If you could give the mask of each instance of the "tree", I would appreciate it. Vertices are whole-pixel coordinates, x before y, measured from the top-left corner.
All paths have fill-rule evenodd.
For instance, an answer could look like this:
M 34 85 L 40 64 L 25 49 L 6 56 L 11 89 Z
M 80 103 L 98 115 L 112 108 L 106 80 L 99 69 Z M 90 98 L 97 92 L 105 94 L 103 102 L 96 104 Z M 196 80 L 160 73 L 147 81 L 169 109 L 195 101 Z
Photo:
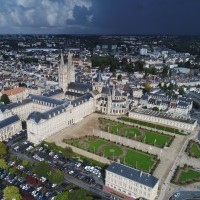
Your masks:
M 79 189 L 74 191 L 70 193 L 69 194 L 69 199 L 76 199 L 79 200 L 77 199 L 86 200 L 84 199 L 88 196 L 87 195 L 86 191 L 82 189 Z
M 168 74 L 169 70 L 167 66 L 164 66 L 162 71 L 162 75 L 164 78 L 168 76 Z
M 135 64 L 134 70 L 137 71 L 141 72 L 144 71 L 144 62 L 142 61 L 136 61 Z
M 7 153 L 6 145 L 2 142 L 0 142 L 0 158 L 4 158 Z
M 27 166 L 29 165 L 29 161 L 25 160 L 22 160 L 22 165 L 26 167 Z
M 73 152 L 71 148 L 70 147 L 66 147 L 62 152 L 64 157 L 65 157 L 65 159 L 71 158 L 73 156 Z
M 48 178 L 48 174 L 50 170 L 50 169 L 49 165 L 45 162 L 39 162 L 39 164 L 38 162 L 34 168 L 33 167 L 33 172 L 39 176 L 40 177 L 44 177 Z
M 4 160 L 6 159 L 0 159 L 0 168 L 2 169 L 6 169 L 7 170 L 8 169 L 8 165 L 6 161 Z
M 180 87 L 179 90 L 179 95 L 184 95 L 185 93 L 185 92 L 183 87 Z
M 54 184 L 59 184 L 63 182 L 64 180 L 64 173 L 62 171 L 58 170 L 53 170 L 48 173 L 49 178 L 48 176 L 50 182 Z
M 21 83 L 20 81 L 19 86 L 20 87 L 26 87 L 27 89 L 27 85 L 25 83 Z
M 55 200 L 69 200 L 69 193 L 67 192 L 63 192 L 59 194 L 55 197 Z
M 19 189 L 17 187 L 13 186 L 7 186 L 3 191 L 3 198 L 6 200 L 22 200 L 22 197 L 20 193 L 19 194 Z
M 122 81 L 122 75 L 120 73 L 117 77 L 118 82 L 119 81 Z
M 149 92 L 152 88 L 151 84 L 148 82 L 147 82 L 144 84 L 143 93 Z
M 155 107 L 153 107 L 152 110 L 157 111 L 159 111 L 159 108 Z
M 3 104 L 9 104 L 10 102 L 10 100 L 8 96 L 9 95 L 3 94 L 1 97 L 0 101 L 3 102 L 5 103 Z

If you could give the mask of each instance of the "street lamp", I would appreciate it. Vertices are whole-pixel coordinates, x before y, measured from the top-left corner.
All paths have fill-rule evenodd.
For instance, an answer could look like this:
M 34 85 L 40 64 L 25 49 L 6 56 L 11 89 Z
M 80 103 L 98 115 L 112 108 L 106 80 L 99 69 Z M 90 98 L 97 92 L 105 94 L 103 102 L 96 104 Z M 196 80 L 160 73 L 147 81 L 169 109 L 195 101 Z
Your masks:
M 154 146 L 155 146 L 156 140 L 155 138 L 154 142 Z

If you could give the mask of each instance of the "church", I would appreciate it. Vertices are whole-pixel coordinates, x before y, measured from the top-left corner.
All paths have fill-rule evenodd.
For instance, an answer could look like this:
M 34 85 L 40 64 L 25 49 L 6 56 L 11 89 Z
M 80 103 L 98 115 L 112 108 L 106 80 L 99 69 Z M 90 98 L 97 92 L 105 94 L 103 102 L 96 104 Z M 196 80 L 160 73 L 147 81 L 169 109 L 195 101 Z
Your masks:
M 61 59 L 58 71 L 59 85 L 65 99 L 58 99 L 42 95 L 29 94 L 27 98 L 21 101 L 2 106 L 1 107 L 4 112 L 9 113 L 8 117 L 4 117 L 7 127 L 16 125 L 16 129 L 9 128 L 2 131 L 3 135 L 0 139 L 3 140 L 10 137 L 21 129 L 20 121 L 26 121 L 27 127 L 27 132 L 28 140 L 36 145 L 38 144 L 50 136 L 69 126 L 77 123 L 87 116 L 96 111 L 107 114 L 114 115 L 122 115 L 128 112 L 131 101 L 128 96 L 128 95 L 119 90 L 115 84 L 110 84 L 102 80 L 100 71 L 92 82 L 92 84 L 86 84 L 78 82 L 75 82 L 75 71 L 73 61 L 73 56 L 69 52 L 68 56 L 67 63 L 64 62 L 63 54 L 61 52 Z M 15 118 L 11 125 L 9 122 L 11 117 Z M 2 113 L 2 115 L 6 113 Z

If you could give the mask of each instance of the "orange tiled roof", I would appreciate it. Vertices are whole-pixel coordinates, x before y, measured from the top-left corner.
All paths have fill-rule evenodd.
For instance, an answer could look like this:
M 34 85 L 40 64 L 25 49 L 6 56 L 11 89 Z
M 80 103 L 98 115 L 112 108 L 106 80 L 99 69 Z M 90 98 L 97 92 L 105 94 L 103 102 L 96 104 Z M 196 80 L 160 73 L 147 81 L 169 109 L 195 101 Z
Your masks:
M 17 94 L 22 92 L 26 90 L 26 88 L 21 87 L 17 87 L 19 88 L 16 88 L 4 91 L 4 92 L 1 93 L 4 94 L 8 95 L 8 96 Z

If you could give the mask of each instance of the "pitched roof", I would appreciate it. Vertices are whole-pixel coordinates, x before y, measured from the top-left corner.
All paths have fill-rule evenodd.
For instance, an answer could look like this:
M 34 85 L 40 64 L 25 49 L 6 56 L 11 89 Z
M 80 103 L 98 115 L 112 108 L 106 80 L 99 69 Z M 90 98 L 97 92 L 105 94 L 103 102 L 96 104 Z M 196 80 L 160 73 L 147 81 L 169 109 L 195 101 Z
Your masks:
M 75 106 L 76 106 L 83 103 L 84 102 L 89 100 L 92 96 L 92 94 L 88 93 L 87 93 L 82 96 L 72 101 L 71 102 L 72 105 Z
M 72 89 L 80 91 L 89 92 L 87 91 L 92 91 L 92 85 L 90 84 L 79 83 L 75 82 L 71 82 L 68 87 L 68 89 Z
M 46 120 L 54 117 L 66 111 L 66 109 L 65 108 L 70 104 L 68 103 L 61 105 L 51 109 L 43 113 L 37 112 L 33 112 L 28 116 L 28 120 L 32 119 L 33 120 L 37 123 L 39 123 L 41 119 L 42 119 Z
M 19 93 L 23 92 L 27 89 L 26 88 L 20 87 L 16 88 L 14 88 L 9 90 L 3 91 L 2 94 L 5 94 L 9 96 L 11 95 L 15 95 Z
M 156 185 L 159 180 L 155 177 L 150 174 L 146 173 L 130 167 L 114 162 L 112 164 L 111 163 L 107 169 L 107 171 L 109 171 L 116 174 L 126 178 L 134 181 L 147 186 L 151 188 L 152 188 Z
M 8 118 L 1 121 L 0 122 L 0 129 L 5 127 L 18 121 L 20 121 L 19 117 L 17 115 L 13 115 L 15 116 L 12 116 Z
M 46 103 L 53 104 L 55 106 L 61 105 L 65 103 L 65 101 L 63 100 L 59 100 L 43 96 L 39 95 L 35 95 L 31 94 L 30 96 L 29 94 L 29 98 L 32 100 L 33 100 Z
M 5 105 L 6 104 L 0 103 L 0 110 L 3 114 L 4 112 L 7 108 L 7 106 Z

